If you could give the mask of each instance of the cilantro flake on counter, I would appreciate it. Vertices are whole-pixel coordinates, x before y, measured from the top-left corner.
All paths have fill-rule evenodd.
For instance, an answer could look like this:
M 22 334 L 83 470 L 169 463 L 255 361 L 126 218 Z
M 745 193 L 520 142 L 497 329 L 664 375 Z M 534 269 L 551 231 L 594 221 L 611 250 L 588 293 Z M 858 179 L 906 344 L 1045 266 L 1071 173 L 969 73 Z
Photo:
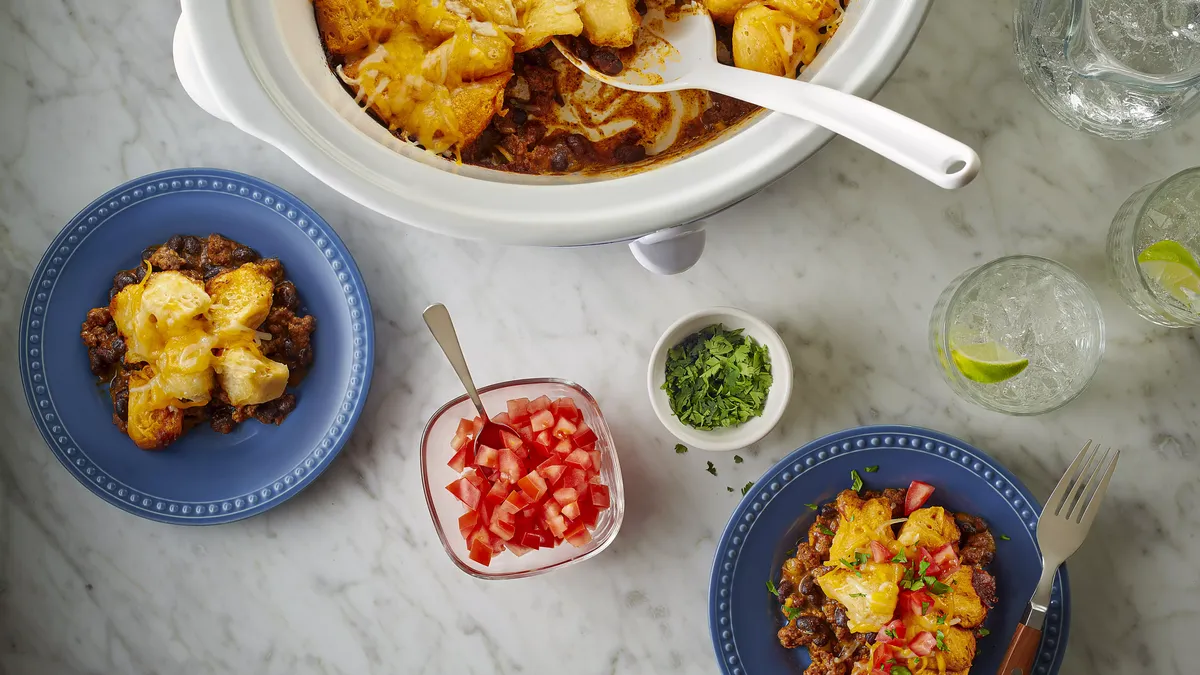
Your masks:
M 717 469 L 711 461 L 708 461 L 706 471 L 715 476 L 717 475 Z
M 682 444 L 675 444 L 675 450 L 676 454 L 684 454 L 688 452 L 688 448 Z
M 743 463 L 744 459 L 740 456 L 738 455 L 734 455 L 733 460 L 735 464 L 738 464 Z
M 745 496 L 751 488 L 753 484 L 753 481 L 748 482 L 742 487 L 741 492 L 742 495 Z

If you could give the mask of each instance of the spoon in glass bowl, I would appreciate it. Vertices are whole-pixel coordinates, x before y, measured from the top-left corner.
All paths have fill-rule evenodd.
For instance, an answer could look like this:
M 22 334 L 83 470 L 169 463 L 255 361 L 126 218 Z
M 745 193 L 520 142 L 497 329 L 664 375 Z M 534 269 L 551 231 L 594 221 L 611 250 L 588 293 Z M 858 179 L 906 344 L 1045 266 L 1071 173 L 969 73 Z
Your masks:
M 554 36 L 553 41 L 565 58 L 594 79 L 621 89 L 648 93 L 695 89 L 713 91 L 811 122 L 862 145 L 948 190 L 968 184 L 980 170 L 980 158 L 970 147 L 920 123 L 866 99 L 811 83 L 721 64 L 716 60 L 716 40 L 712 18 L 701 4 L 694 2 L 679 9 L 677 17 L 668 18 L 660 7 L 650 6 L 636 35 L 634 45 L 622 54 L 624 66 L 618 75 L 605 75 L 576 54 L 567 40 Z
M 517 437 L 517 432 L 508 426 L 492 421 L 487 414 L 477 391 L 470 373 L 447 308 L 441 304 L 435 304 L 428 307 L 423 313 L 423 317 L 430 331 L 455 371 L 483 422 L 473 441 L 472 456 L 478 458 L 481 445 L 497 450 L 506 446 L 501 432 L 507 432 Z

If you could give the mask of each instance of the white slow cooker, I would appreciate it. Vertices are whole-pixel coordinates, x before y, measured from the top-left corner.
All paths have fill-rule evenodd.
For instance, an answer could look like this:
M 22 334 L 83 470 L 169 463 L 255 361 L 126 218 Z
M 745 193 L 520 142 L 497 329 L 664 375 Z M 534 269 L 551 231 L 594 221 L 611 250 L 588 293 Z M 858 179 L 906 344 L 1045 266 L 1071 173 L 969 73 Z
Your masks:
M 819 149 L 833 135 L 822 128 L 778 113 L 762 114 L 684 156 L 640 172 L 621 175 L 563 176 L 525 176 L 449 162 L 396 139 L 355 104 L 328 68 L 318 35 L 311 0 L 184 0 L 174 43 L 175 67 L 188 94 L 209 113 L 278 148 L 319 179 L 354 200 L 396 220 L 446 235 L 518 245 L 569 246 L 628 241 L 641 264 L 660 273 L 676 273 L 693 265 L 704 249 L 702 219 L 765 188 Z M 873 96 L 899 64 L 920 28 L 932 0 L 851 0 L 842 27 L 801 78 L 862 96 Z

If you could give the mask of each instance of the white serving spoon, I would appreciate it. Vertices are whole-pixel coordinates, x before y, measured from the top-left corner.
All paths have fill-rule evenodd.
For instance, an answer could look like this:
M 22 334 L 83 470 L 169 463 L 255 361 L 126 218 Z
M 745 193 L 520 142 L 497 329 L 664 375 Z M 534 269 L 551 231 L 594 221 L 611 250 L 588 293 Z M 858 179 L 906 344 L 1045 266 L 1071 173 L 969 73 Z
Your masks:
M 824 86 L 721 64 L 716 59 L 716 37 L 711 17 L 703 6 L 695 2 L 680 9 L 678 18 L 667 19 L 659 7 L 650 7 L 637 34 L 632 58 L 623 53 L 624 69 L 617 76 L 604 75 L 574 53 L 569 43 L 555 36 L 555 45 L 569 61 L 595 79 L 622 89 L 643 92 L 666 92 L 687 89 L 700 89 L 722 94 L 812 122 L 860 144 L 947 190 L 964 186 L 974 178 L 980 169 L 980 158 L 969 146 L 871 101 Z

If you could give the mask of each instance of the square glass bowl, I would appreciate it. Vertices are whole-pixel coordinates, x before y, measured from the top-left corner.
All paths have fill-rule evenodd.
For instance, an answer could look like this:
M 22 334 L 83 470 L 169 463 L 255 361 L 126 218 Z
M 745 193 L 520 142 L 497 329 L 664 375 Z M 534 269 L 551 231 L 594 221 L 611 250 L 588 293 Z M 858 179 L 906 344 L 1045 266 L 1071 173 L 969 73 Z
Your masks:
M 431 417 L 424 430 L 421 446 L 421 468 L 426 501 L 441 543 L 453 562 L 465 573 L 481 579 L 510 579 L 534 576 L 577 563 L 597 555 L 611 543 L 620 528 L 624 513 L 624 498 L 621 474 L 614 442 L 597 402 L 586 390 L 573 382 L 550 378 L 537 378 L 498 383 L 478 389 L 485 407 L 493 414 L 505 411 L 507 400 L 523 397 L 533 399 L 544 394 L 553 400 L 564 396 L 573 399 L 587 424 L 597 436 L 595 446 L 602 456 L 601 478 L 609 489 L 611 506 L 600 514 L 590 542 L 580 549 L 564 541 L 554 548 L 532 550 L 520 557 L 507 550 L 495 556 L 489 566 L 480 565 L 468 557 L 467 545 L 458 528 L 458 519 L 467 508 L 444 487 L 461 476 L 446 464 L 454 454 L 450 444 L 461 418 L 471 419 L 478 416 L 471 402 L 465 394 L 445 404 Z

